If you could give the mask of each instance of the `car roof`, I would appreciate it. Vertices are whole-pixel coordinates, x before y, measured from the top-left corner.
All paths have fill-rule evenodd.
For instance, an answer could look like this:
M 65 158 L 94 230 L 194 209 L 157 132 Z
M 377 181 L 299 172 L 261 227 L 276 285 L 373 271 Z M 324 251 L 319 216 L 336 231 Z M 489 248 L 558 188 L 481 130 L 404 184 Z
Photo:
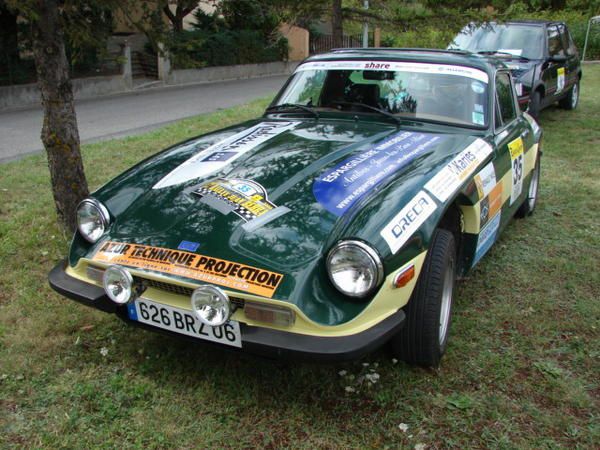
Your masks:
M 480 69 L 490 74 L 499 69 L 507 68 L 503 62 L 492 56 L 486 55 L 482 55 L 462 50 L 438 49 L 373 47 L 374 48 L 344 48 L 334 49 L 330 52 L 309 57 L 304 62 L 324 61 L 335 60 L 349 60 L 353 59 L 362 60 L 403 61 L 444 64 L 464 66 Z

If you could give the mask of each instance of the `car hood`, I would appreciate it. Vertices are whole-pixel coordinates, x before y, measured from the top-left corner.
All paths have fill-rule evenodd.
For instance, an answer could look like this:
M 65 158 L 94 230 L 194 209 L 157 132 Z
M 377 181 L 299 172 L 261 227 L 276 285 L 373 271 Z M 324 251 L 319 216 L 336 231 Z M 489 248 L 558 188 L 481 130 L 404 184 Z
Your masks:
M 319 267 L 324 267 L 323 258 L 331 244 L 348 233 L 361 234 L 355 220 L 369 204 L 376 203 L 378 193 L 391 183 L 405 185 L 406 189 L 397 197 L 399 202 L 412 197 L 437 168 L 476 139 L 468 134 L 448 134 L 405 129 L 380 122 L 321 120 L 264 120 L 250 122 L 191 140 L 171 148 L 143 162 L 100 189 L 95 196 L 106 205 L 114 218 L 105 240 L 77 256 L 91 256 L 106 241 L 126 242 L 171 249 L 192 248 L 199 254 L 250 265 L 283 274 L 284 278 L 274 298 L 298 302 L 304 294 L 298 290 Z M 382 224 L 395 211 L 379 211 Z M 382 245 L 378 250 L 384 255 L 390 251 Z M 373 243 L 374 239 L 365 235 L 359 237 Z

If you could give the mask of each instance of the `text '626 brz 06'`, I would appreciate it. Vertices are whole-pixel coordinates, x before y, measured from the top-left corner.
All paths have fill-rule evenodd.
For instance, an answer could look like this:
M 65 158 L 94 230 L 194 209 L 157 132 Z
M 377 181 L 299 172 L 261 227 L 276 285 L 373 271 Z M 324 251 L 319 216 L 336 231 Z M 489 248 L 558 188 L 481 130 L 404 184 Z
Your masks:
M 49 278 L 53 288 L 65 296 L 117 316 L 130 323 L 261 354 L 332 359 L 358 357 L 388 342 L 396 355 L 411 363 L 436 366 L 447 347 L 456 277 L 468 271 L 485 255 L 514 214 L 526 216 L 535 208 L 540 170 L 540 128 L 530 116 L 520 112 L 509 69 L 494 58 L 457 51 L 354 49 L 312 57 L 301 63 L 261 118 L 195 138 L 158 153 L 117 177 L 81 203 L 69 258 L 52 269 Z

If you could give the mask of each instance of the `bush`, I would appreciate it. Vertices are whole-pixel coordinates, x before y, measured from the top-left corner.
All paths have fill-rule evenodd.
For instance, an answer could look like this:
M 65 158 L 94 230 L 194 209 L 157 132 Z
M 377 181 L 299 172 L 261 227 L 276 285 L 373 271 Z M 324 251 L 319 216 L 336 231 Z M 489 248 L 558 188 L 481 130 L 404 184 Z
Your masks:
M 196 68 L 206 66 L 224 66 L 229 65 L 270 62 L 286 60 L 288 49 L 287 39 L 279 37 L 266 42 L 261 32 L 253 30 L 226 30 L 215 33 L 206 33 L 202 31 L 185 31 L 172 36 L 169 40 L 167 45 L 174 68 L 180 69 L 187 68 Z

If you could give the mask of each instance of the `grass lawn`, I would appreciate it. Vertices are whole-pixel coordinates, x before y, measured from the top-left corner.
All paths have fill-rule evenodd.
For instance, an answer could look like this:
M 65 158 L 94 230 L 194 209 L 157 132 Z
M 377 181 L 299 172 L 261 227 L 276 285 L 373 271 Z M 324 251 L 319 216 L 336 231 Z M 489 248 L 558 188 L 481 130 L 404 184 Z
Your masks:
M 599 448 L 600 434 L 600 65 L 584 66 L 581 106 L 573 113 L 554 108 L 542 112 L 541 123 L 545 130 L 540 203 L 532 218 L 513 221 L 490 253 L 459 287 L 450 346 L 439 371 L 411 367 L 395 361 L 383 350 L 361 361 L 338 366 L 272 361 L 231 353 L 127 327 L 115 317 L 83 307 L 54 293 L 47 285 L 47 272 L 67 252 L 69 237 L 57 227 L 44 155 L 34 156 L 0 166 L 0 447 L 54 447 L 87 448 L 103 447 L 264 448 L 413 448 L 423 443 L 428 448 Z M 83 146 L 84 158 L 92 190 L 134 163 L 171 143 L 261 114 L 266 98 L 245 106 L 185 120 L 141 136 Z M 363 375 L 379 373 L 378 383 L 369 386 Z

